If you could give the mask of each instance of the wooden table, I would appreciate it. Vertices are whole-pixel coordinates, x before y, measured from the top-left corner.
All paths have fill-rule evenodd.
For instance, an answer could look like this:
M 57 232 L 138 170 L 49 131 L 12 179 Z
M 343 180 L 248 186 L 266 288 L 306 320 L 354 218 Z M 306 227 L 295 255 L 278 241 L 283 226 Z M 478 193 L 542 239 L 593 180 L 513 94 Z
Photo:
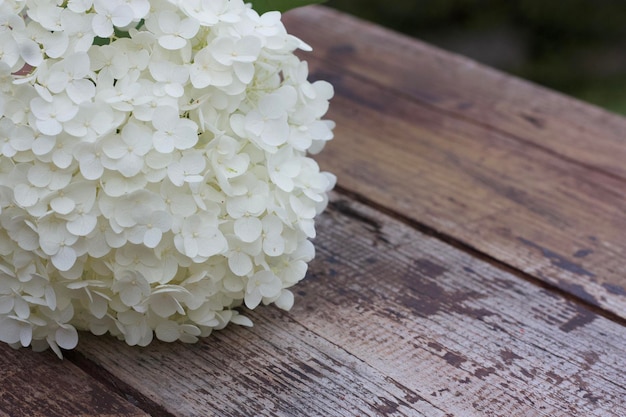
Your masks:
M 329 79 L 337 89 L 329 117 L 337 121 L 336 138 L 318 158 L 323 168 L 338 174 L 339 181 L 328 210 L 318 219 L 317 258 L 311 265 L 307 279 L 296 287 L 297 303 L 289 314 L 268 306 L 252 312 L 255 328 L 229 327 L 194 345 L 156 343 L 144 349 L 130 347 L 111 338 L 82 335 L 79 348 L 60 362 L 51 354 L 0 347 L 0 416 L 23 416 L 375 416 L 626 416 L 626 119 L 321 6 L 289 12 L 284 18 L 289 30 L 312 45 L 315 53 L 307 54 L 313 78 Z

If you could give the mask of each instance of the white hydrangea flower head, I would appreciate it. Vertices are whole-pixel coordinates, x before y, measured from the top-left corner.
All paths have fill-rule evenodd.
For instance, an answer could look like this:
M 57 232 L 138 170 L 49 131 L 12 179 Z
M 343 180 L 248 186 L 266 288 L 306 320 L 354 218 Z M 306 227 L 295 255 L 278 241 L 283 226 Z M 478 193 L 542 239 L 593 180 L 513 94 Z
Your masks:
M 289 288 L 303 279 L 314 253 L 315 218 L 325 207 L 336 177 L 321 171 L 309 154 L 317 152 L 333 137 L 333 122 L 323 119 L 334 90 L 326 81 L 308 82 L 308 67 L 293 52 L 310 47 L 286 32 L 277 11 L 260 15 L 241 0 L 0 0 L 0 340 L 15 347 L 51 348 L 58 354 L 77 345 L 79 329 L 99 335 L 109 333 L 133 345 L 148 345 L 152 340 L 193 342 L 230 323 L 253 325 L 238 309 L 272 303 L 289 310 L 295 299 Z

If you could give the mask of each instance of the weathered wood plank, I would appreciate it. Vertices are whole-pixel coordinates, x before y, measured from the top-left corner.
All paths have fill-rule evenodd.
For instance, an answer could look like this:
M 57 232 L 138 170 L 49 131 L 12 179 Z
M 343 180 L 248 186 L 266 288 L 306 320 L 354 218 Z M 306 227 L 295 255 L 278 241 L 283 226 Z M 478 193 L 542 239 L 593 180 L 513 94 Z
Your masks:
M 428 238 L 351 200 L 339 200 L 321 222 L 323 237 L 317 240 L 318 256 L 312 266 L 312 278 L 304 283 L 292 315 L 309 329 L 335 343 L 410 389 L 455 415 L 562 416 L 581 415 L 618 416 L 626 413 L 626 377 L 619 375 L 626 362 L 626 328 L 596 315 L 583 307 L 480 261 L 433 238 Z
M 320 220 L 316 242 L 320 252 L 311 267 L 310 277 L 297 287 L 298 300 L 291 314 L 265 307 L 250 314 L 257 325 L 251 329 L 229 327 L 196 345 L 156 344 L 144 349 L 132 348 L 114 340 L 83 335 L 79 352 L 175 415 L 353 416 L 358 415 L 397 416 L 497 415 L 518 416 L 617 416 L 626 414 L 626 378 L 621 371 L 626 363 L 625 328 L 577 305 L 485 263 L 346 198 L 335 198 L 331 208 Z
M 109 390 L 68 361 L 61 361 L 51 353 L 36 353 L 26 349 L 16 351 L 4 344 L 0 344 L 0 416 L 5 417 L 27 416 L 32 417 L 73 417 L 77 416 L 122 417 L 136 417 L 149 415 Z
M 420 103 L 414 99 L 380 86 L 377 81 L 351 75 L 341 66 L 316 58 L 317 54 L 324 55 L 324 46 L 318 45 L 317 53 L 307 57 L 314 72 L 335 85 L 336 95 L 329 116 L 337 122 L 336 138 L 317 158 L 323 168 L 336 173 L 341 187 L 424 225 L 585 300 L 626 318 L 626 270 L 622 261 L 626 253 L 626 181 L 564 158 L 497 130 Z M 394 49 L 394 38 L 388 35 L 387 47 Z M 343 27 L 343 16 L 334 26 Z
M 315 49 L 315 55 L 330 63 L 339 65 L 344 72 L 359 75 L 421 102 L 449 112 L 454 117 L 471 119 L 568 158 L 626 178 L 626 166 L 622 163 L 626 158 L 626 119 L 596 107 L 503 73 L 461 56 L 449 53 L 419 41 L 321 6 L 314 6 L 291 11 L 283 17 L 290 32 L 306 40 Z
M 337 416 L 345 417 L 386 415 L 388 404 L 396 404 L 396 416 L 444 416 L 443 412 L 409 390 L 345 352 L 341 348 L 307 330 L 277 309 L 267 307 L 261 312 L 252 314 L 255 324 L 254 328 L 231 327 L 215 333 L 196 345 L 154 343 L 143 349 L 129 347 L 114 339 L 81 335 L 80 352 L 155 403 L 159 404 L 171 414 L 177 416 L 282 416 L 290 417 Z

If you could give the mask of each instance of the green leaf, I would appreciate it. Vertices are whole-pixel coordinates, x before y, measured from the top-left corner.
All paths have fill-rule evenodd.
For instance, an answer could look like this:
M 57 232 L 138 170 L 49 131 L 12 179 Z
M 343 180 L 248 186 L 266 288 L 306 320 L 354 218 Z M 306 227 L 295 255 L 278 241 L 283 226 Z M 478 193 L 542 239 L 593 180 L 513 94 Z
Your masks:
M 298 7 L 305 6 L 311 4 L 317 4 L 325 2 L 327 0 L 251 0 L 250 2 L 255 10 L 260 14 L 270 11 L 277 11 L 284 12 L 290 9 Z
M 111 43 L 111 39 L 109 38 L 94 37 L 93 45 L 100 46 L 108 45 Z

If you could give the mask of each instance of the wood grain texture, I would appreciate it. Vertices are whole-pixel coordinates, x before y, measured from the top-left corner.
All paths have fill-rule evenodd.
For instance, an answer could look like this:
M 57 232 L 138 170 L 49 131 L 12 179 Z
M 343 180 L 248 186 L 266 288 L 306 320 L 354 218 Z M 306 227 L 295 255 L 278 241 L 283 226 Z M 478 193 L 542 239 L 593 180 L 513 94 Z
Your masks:
M 429 238 L 381 215 L 376 211 L 346 199 L 335 203 L 335 209 L 322 218 L 323 237 L 316 241 L 319 255 L 312 265 L 313 278 L 305 283 L 301 299 L 292 312 L 306 327 L 344 348 L 425 398 L 436 398 L 435 405 L 443 405 L 453 415 L 551 416 L 588 415 L 622 415 L 626 406 L 623 400 L 626 378 L 618 376 L 625 362 L 626 328 L 596 315 L 583 307 L 489 265 L 434 238 Z M 592 380 L 597 380 L 599 391 L 587 384 Z M 332 320 L 337 315 L 343 320 Z
M 148 415 L 132 404 L 126 401 L 86 374 L 70 362 L 60 360 L 50 352 L 36 353 L 28 349 L 14 350 L 4 344 L 0 344 L 0 417 L 78 417 L 139 417 Z
M 626 119 L 596 107 L 503 73 L 461 56 L 446 52 L 415 39 L 404 36 L 378 26 L 321 6 L 314 6 L 290 11 L 283 18 L 290 32 L 302 38 L 313 47 L 316 55 L 328 63 L 337 64 L 347 74 L 353 74 L 376 82 L 399 95 L 408 96 L 420 102 L 448 112 L 452 117 L 470 119 L 565 157 L 621 177 L 626 179 L 626 166 L 622 163 L 626 158 Z
M 623 260 L 626 254 L 626 181 L 614 174 L 601 171 L 598 163 L 570 157 L 520 139 L 505 119 L 493 118 L 478 124 L 473 116 L 463 117 L 440 106 L 425 105 L 413 89 L 425 89 L 424 95 L 434 94 L 431 85 L 453 85 L 457 77 L 469 85 L 472 77 L 490 93 L 490 100 L 504 107 L 513 100 L 519 108 L 532 107 L 531 97 L 527 102 L 514 99 L 503 85 L 515 85 L 521 97 L 530 94 L 538 104 L 544 99 L 560 103 L 553 111 L 561 115 L 569 107 L 589 109 L 585 123 L 611 131 L 612 125 L 604 121 L 605 113 L 476 65 L 469 72 L 447 78 L 446 68 L 464 68 L 463 59 L 419 44 L 412 49 L 407 39 L 323 8 L 313 7 L 288 16 L 289 29 L 313 39 L 315 54 L 306 57 L 315 76 L 332 81 L 337 92 L 328 117 L 337 121 L 336 138 L 317 158 L 323 168 L 336 173 L 341 187 L 367 200 L 435 230 L 485 254 L 622 317 L 626 317 L 626 271 Z M 551 127 L 550 139 L 540 139 L 551 146 L 577 146 L 570 132 Z M 622 165 L 619 152 L 599 146 L 597 153 Z M 343 45 L 354 44 L 345 57 L 331 55 L 339 38 Z M 453 90 L 471 99 L 475 92 L 457 85 Z M 591 144 L 603 141 L 605 136 L 575 140 Z M 443 89 L 435 94 L 445 103 L 450 92 Z M 390 82 L 403 83 L 406 93 L 390 87 Z M 624 152 L 626 144 L 606 139 Z M 577 150 L 582 156 L 591 153 L 584 145 Z M 386 76 L 369 67 L 386 68 Z M 409 83 L 406 72 L 417 70 Z M 549 118 L 553 115 L 546 110 L 542 117 Z M 400 46 L 404 46 L 405 56 L 400 56 Z M 484 105 L 481 112 L 491 113 Z
M 431 416 L 444 415 L 440 410 L 352 356 L 339 347 L 310 332 L 276 309 L 266 308 L 261 312 L 252 314 L 255 324 L 254 328 L 229 327 L 194 345 L 155 343 L 143 349 L 129 347 L 116 340 L 82 335 L 80 352 L 154 402 L 160 404 L 170 415 L 181 416 L 376 416 L 383 412 L 389 404 L 399 404 L 397 415 L 412 416 Z
M 624 366 L 626 329 L 575 304 L 506 273 L 349 199 L 335 196 L 330 211 L 321 217 L 316 242 L 320 252 L 311 266 L 309 278 L 297 287 L 298 296 L 294 310 L 288 314 L 267 306 L 249 314 L 256 323 L 254 328 L 229 327 L 194 345 L 156 343 L 145 349 L 131 348 L 115 340 L 82 335 L 79 351 L 85 356 L 177 416 L 467 416 L 478 415 L 539 416 L 618 416 L 626 414 L 626 378 L 621 371 Z

